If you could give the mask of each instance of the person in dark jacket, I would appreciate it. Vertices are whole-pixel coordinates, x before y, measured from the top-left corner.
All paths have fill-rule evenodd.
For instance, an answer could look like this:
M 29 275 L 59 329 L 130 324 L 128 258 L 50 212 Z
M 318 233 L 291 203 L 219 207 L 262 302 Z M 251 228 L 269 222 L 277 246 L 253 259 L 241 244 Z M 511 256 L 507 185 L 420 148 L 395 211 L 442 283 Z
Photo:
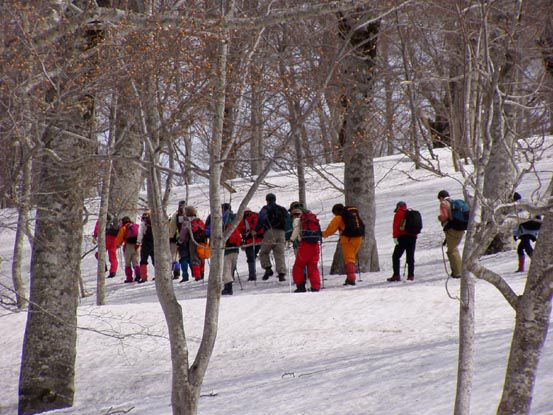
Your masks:
M 272 269 L 269 253 L 273 251 L 279 281 L 285 281 L 286 269 L 285 253 L 286 233 L 287 227 L 291 229 L 291 220 L 288 211 L 283 207 L 276 204 L 276 196 L 271 193 L 266 195 L 266 204 L 259 213 L 259 220 L 255 231 L 259 233 L 261 229 L 264 229 L 264 236 L 259 255 L 261 265 L 265 270 L 262 280 L 268 280 L 274 273 Z
M 392 256 L 393 274 L 387 281 L 392 282 L 401 281 L 400 266 L 400 260 L 404 252 L 406 252 L 406 259 L 408 271 L 407 281 L 414 281 L 415 253 L 417 236 L 409 233 L 404 230 L 405 224 L 405 217 L 407 210 L 407 204 L 403 201 L 399 201 L 396 205 L 393 223 L 393 230 L 392 234 L 395 245 L 394 251 Z
M 155 264 L 154 255 L 154 242 L 151 221 L 150 211 L 146 210 L 142 215 L 137 238 L 137 246 L 140 247 L 140 279 L 136 282 L 143 283 L 148 280 L 148 257 L 150 257 L 153 265 Z
M 520 224 L 515 230 L 513 235 L 515 242 L 518 238 L 519 242 L 517 249 L 518 259 L 518 269 L 514 272 L 525 272 L 525 253 L 531 258 L 533 255 L 533 251 L 532 242 L 536 241 L 538 237 L 541 224 L 541 215 L 536 215 L 535 217 Z M 514 192 L 513 201 L 517 202 L 522 199 L 520 193 Z

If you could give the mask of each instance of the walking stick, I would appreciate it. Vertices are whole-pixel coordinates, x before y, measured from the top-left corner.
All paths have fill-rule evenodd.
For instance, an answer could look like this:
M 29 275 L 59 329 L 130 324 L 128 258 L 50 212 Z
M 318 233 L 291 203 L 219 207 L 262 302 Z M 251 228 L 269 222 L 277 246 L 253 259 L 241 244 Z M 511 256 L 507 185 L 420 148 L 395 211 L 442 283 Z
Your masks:
M 288 248 L 286 248 L 287 263 L 287 267 L 289 283 L 289 293 L 291 293 L 292 282 L 290 266 L 290 257 L 289 253 L 290 249 Z
M 324 274 L 324 269 L 323 250 L 323 241 L 321 238 L 320 245 L 320 250 L 321 268 L 321 289 L 323 289 L 325 288 L 324 281 L 325 281 Z
M 358 281 L 361 282 L 363 281 L 361 277 L 361 274 L 359 262 L 359 258 L 357 255 L 357 271 L 359 275 Z
M 241 281 L 240 276 L 237 270 L 237 267 L 234 267 L 233 271 L 233 275 L 235 273 L 237 277 L 240 287 L 241 290 L 243 290 L 242 282 Z

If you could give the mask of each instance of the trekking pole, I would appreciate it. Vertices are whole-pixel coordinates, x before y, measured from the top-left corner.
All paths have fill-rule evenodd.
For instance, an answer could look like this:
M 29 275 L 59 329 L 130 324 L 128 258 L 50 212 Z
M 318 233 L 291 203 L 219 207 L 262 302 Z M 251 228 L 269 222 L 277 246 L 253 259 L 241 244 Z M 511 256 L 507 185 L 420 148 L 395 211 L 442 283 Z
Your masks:
M 405 278 L 406 269 L 407 265 L 407 262 L 405 262 L 404 266 L 403 277 Z
M 290 257 L 289 253 L 290 249 L 288 247 L 286 250 L 287 261 L 287 265 L 289 284 L 289 293 L 291 293 L 292 283 L 291 273 L 290 266 Z
M 357 261 L 357 271 L 359 275 L 358 281 L 361 282 L 363 281 L 361 277 L 361 274 L 359 262 L 359 258 L 358 255 L 356 259 Z
M 237 270 L 237 269 L 236 265 L 233 269 L 233 274 L 235 273 L 237 277 L 240 287 L 241 290 L 243 290 L 243 288 L 240 276 Z
M 323 289 L 325 288 L 324 283 L 325 280 L 324 275 L 324 269 L 323 250 L 323 241 L 321 238 L 320 245 L 321 243 L 320 248 L 321 268 L 321 289 Z

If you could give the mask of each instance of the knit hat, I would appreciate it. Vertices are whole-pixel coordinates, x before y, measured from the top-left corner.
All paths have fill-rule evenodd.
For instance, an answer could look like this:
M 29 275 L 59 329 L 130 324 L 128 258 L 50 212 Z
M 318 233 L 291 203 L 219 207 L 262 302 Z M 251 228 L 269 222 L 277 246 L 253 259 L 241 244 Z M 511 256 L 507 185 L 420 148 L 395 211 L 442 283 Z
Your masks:
M 403 201 L 399 201 L 398 203 L 397 201 L 396 207 L 394 211 L 395 212 L 397 212 L 398 209 L 402 207 L 405 208 L 407 207 L 407 204 Z
M 276 196 L 272 193 L 268 193 L 265 198 L 267 202 L 276 202 Z
M 231 210 L 231 204 L 229 203 L 223 203 L 221 206 L 223 212 L 225 212 Z
M 449 193 L 445 190 L 441 190 L 438 194 L 438 199 L 443 198 L 445 198 L 450 197 Z

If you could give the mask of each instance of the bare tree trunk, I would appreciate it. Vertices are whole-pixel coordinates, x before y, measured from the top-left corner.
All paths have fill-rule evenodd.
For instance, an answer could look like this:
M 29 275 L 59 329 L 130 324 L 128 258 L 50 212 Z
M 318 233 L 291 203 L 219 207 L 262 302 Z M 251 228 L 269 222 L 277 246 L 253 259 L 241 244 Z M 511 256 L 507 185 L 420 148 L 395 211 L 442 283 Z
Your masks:
M 142 153 L 142 147 L 141 134 L 137 129 L 138 121 L 132 100 L 122 91 L 117 98 L 117 111 L 119 115 L 116 122 L 115 131 L 114 155 L 113 168 L 111 173 L 109 201 L 109 206 L 108 211 L 112 213 L 119 218 L 126 216 L 132 217 L 133 222 L 136 218 L 139 195 L 142 182 L 142 170 L 138 162 Z
M 380 25 L 379 21 L 359 26 L 358 22 L 364 19 L 368 20 L 369 12 L 365 9 L 361 16 L 347 17 L 340 14 L 339 24 L 342 35 L 354 49 L 349 56 L 344 59 L 343 75 L 346 94 L 342 99 L 345 110 L 344 120 L 340 134 L 344 151 L 344 177 L 345 199 L 346 204 L 357 206 L 366 227 L 366 234 L 358 255 L 359 271 L 379 271 L 379 264 L 377 247 L 374 231 L 376 211 L 375 204 L 375 184 L 373 159 L 374 155 L 374 144 L 368 134 L 368 128 L 367 124 L 371 114 L 374 82 L 373 69 L 375 65 L 376 48 Z M 337 273 L 332 268 L 330 273 Z
M 251 160 L 250 165 L 252 175 L 259 175 L 263 169 L 264 165 L 263 164 L 264 148 L 263 143 L 263 95 L 261 90 L 258 85 L 257 76 L 252 76 L 251 91 L 251 129 L 250 156 Z M 255 68 L 251 71 L 256 74 Z M 257 68 L 259 72 L 262 69 Z
M 533 390 L 537 374 L 539 361 L 543 347 L 549 328 L 551 312 L 551 303 L 553 291 L 553 270 L 551 266 L 553 262 L 553 214 L 548 213 L 545 217 L 540 230 L 540 237 L 537 242 L 524 291 L 516 309 L 516 320 L 501 401 L 496 414 L 500 415 L 517 414 L 523 415 L 530 414 Z
M 25 289 L 21 272 L 23 257 L 24 242 L 27 229 L 29 225 L 30 198 L 31 192 L 32 166 L 32 160 L 26 152 L 22 150 L 21 154 L 23 161 L 21 176 L 21 181 L 18 208 L 18 220 L 15 238 L 12 265 L 12 278 L 16 300 L 17 307 L 22 310 L 27 304 Z M 23 143 L 18 147 L 23 149 Z
M 395 118 L 393 90 L 392 83 L 392 76 L 390 73 L 391 69 L 389 53 L 389 46 L 390 40 L 385 35 L 381 44 L 382 57 L 385 67 L 385 72 L 383 76 L 385 104 L 385 110 L 384 114 L 386 130 L 386 155 L 394 155 L 394 141 L 395 143 L 394 126 Z
M 42 167 L 36 200 L 37 206 L 35 233 L 31 263 L 31 286 L 29 312 L 26 326 L 19 385 L 19 415 L 32 414 L 72 406 L 74 394 L 74 368 L 76 353 L 76 314 L 78 294 L 78 278 L 80 274 L 81 246 L 83 233 L 82 222 L 84 199 L 84 188 L 81 169 L 85 164 L 71 164 L 72 160 L 78 159 L 91 152 L 86 145 L 74 136 L 60 132 L 57 127 L 50 127 L 45 134 L 44 141 L 48 149 L 62 159 L 61 163 L 49 154 L 44 154 L 40 159 Z M 83 115 L 79 111 L 90 103 L 66 103 L 63 107 L 63 118 L 67 120 L 60 128 L 70 128 L 83 124 Z

